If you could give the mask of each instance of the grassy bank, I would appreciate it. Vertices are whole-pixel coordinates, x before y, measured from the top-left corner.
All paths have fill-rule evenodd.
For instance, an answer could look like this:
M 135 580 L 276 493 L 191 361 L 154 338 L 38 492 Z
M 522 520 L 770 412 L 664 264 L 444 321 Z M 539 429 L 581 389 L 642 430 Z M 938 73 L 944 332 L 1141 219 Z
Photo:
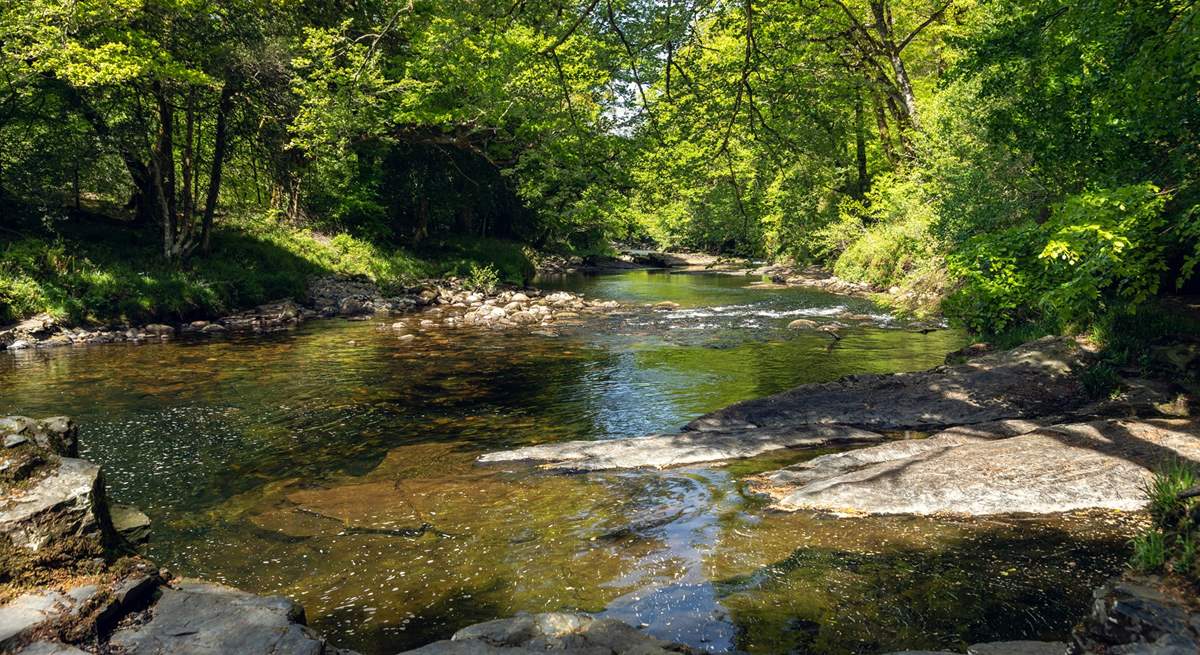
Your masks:
M 532 276 L 532 266 L 519 245 L 503 241 L 460 240 L 429 243 L 417 251 L 374 243 L 347 234 L 327 235 L 286 225 L 268 214 L 226 219 L 215 229 L 210 255 L 197 255 L 180 265 L 163 261 L 157 229 L 135 229 L 110 220 L 78 219 L 51 225 L 33 225 L 0 233 L 0 325 L 44 312 L 75 324 L 185 320 L 215 316 L 284 297 L 302 298 L 308 279 L 322 275 L 364 276 L 388 291 L 423 278 L 467 274 L 472 264 L 493 266 L 505 281 L 520 282 Z

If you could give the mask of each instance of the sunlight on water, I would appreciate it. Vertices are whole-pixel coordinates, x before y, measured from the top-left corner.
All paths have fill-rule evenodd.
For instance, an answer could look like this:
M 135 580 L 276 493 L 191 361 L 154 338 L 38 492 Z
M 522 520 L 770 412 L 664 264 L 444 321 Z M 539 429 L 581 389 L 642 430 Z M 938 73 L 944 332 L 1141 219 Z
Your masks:
M 275 336 L 0 354 L 0 414 L 72 414 L 82 425 L 83 455 L 103 463 L 113 499 L 139 505 L 156 520 L 150 555 L 177 573 L 220 580 L 255 592 L 288 594 L 306 605 L 310 622 L 335 643 L 370 653 L 392 653 L 445 637 L 466 624 L 523 611 L 584 610 L 621 618 L 661 636 L 712 650 L 738 649 L 753 652 L 872 653 L 887 649 L 952 647 L 987 639 L 1060 638 L 1087 603 L 1090 588 L 1120 567 L 1123 521 L 1107 515 L 963 522 L 911 518 L 847 519 L 770 513 L 740 492 L 743 477 L 819 454 L 783 452 L 725 466 L 576 476 L 552 475 L 525 467 L 479 468 L 473 460 L 484 451 L 566 439 L 609 439 L 672 430 L 700 414 L 748 398 L 851 374 L 917 370 L 937 364 L 964 339 L 952 330 L 916 334 L 868 301 L 794 289 L 755 288 L 745 277 L 636 271 L 617 275 L 546 279 L 542 284 L 629 303 L 627 311 L 558 329 L 556 335 L 432 329 L 405 343 L 373 322 L 323 321 Z M 846 323 L 836 344 L 823 333 L 785 329 L 795 317 Z M 666 299 L 679 307 L 646 308 Z

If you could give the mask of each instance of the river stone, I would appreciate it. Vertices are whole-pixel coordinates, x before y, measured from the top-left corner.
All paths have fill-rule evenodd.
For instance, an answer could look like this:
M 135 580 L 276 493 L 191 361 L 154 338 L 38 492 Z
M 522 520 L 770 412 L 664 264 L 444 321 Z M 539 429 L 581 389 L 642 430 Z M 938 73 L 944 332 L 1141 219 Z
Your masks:
M 1084 396 L 1075 377 L 1091 358 L 1072 338 L 1046 337 L 1008 351 L 982 356 L 958 365 L 941 366 L 922 372 L 881 375 L 853 375 L 830 383 L 806 384 L 773 396 L 738 403 L 696 419 L 686 426 L 684 430 L 697 431 L 767 428 L 778 429 L 810 425 L 841 424 L 870 429 L 941 429 L 953 426 L 1006 419 L 1060 414 L 1083 403 Z
M 628 624 L 612 619 L 599 619 L 582 614 L 556 612 L 532 615 L 520 615 L 469 626 L 455 633 L 451 639 L 433 643 L 407 653 L 423 655 L 482 655 L 496 653 L 515 655 L 530 653 L 560 652 L 566 655 L 648 655 L 671 653 L 696 653 L 692 649 L 648 636 Z
M 786 510 L 813 509 L 847 513 L 896 514 L 949 514 L 984 515 L 1004 513 L 1056 513 L 1088 508 L 1104 508 L 1129 511 L 1140 510 L 1145 504 L 1143 485 L 1152 478 L 1152 471 L 1174 457 L 1200 462 L 1200 423 L 1195 419 L 1115 419 L 1052 426 L 1009 438 L 968 440 L 954 446 L 948 438 L 933 448 L 922 448 L 923 442 L 890 443 L 875 447 L 884 454 L 874 458 L 869 447 L 850 456 L 865 466 L 792 468 L 798 475 L 766 474 L 751 483 L 752 490 L 772 496 L 776 508 Z M 897 456 L 902 446 L 910 448 L 909 456 Z
M 818 322 L 808 319 L 796 319 L 788 323 L 787 327 L 790 329 L 814 329 L 818 327 Z
M 884 440 L 884 435 L 852 427 L 838 426 L 810 426 L 788 430 L 762 430 L 719 432 L 688 432 L 635 438 L 592 441 L 573 441 L 533 446 L 482 455 L 477 461 L 483 464 L 514 462 L 545 462 L 552 468 L 572 470 L 599 470 L 625 468 L 661 468 L 698 463 L 751 457 L 768 451 L 790 448 L 876 442 Z
M 122 535 L 127 541 L 133 544 L 142 544 L 149 541 L 151 529 L 151 519 L 137 508 L 131 505 L 113 504 L 109 507 L 114 528 L 118 534 Z
M 0 533 L 16 547 L 36 551 L 55 541 L 76 537 L 94 537 L 101 540 L 107 539 L 111 525 L 104 497 L 104 487 L 99 465 L 75 458 L 62 458 L 57 469 L 46 477 L 9 497 L 9 502 L 0 507 Z
M 305 626 L 304 610 L 287 598 L 258 596 L 218 584 L 195 581 L 184 581 L 173 587 L 162 588 L 160 597 L 151 608 L 149 621 L 120 629 L 111 636 L 110 644 L 126 655 L 146 655 L 166 653 L 177 655 L 220 655 L 234 653 L 245 655 L 287 654 L 292 655 L 325 655 L 333 651 L 315 633 Z

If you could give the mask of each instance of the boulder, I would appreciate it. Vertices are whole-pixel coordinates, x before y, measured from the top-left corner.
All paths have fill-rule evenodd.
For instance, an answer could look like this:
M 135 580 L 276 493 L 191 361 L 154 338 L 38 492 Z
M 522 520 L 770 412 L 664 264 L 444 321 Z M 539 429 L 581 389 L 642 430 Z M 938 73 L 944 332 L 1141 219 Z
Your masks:
M 784 510 L 814 509 L 845 513 L 985 515 L 1007 513 L 1056 513 L 1088 508 L 1103 508 L 1130 511 L 1140 510 L 1146 502 L 1143 487 L 1159 466 L 1176 457 L 1200 462 L 1200 419 L 1112 419 L 1050 426 L 1009 437 L 949 433 L 923 441 L 892 443 L 818 460 L 759 477 L 750 484 L 752 490 L 772 497 L 776 508 Z
M 483 455 L 476 460 L 482 464 L 517 462 L 544 462 L 551 468 L 574 470 L 599 470 L 625 468 L 658 468 L 750 457 L 766 452 L 779 449 L 877 442 L 885 439 L 883 435 L 856 428 L 843 426 L 810 426 L 791 430 L 761 430 L 718 432 L 688 432 L 635 438 L 592 441 L 573 441 L 533 446 Z
M 1058 415 L 1085 402 L 1075 375 L 1089 363 L 1091 355 L 1072 339 L 1047 337 L 1007 351 L 979 357 L 962 364 L 911 373 L 851 376 L 829 383 L 807 384 L 779 394 L 738 403 L 691 421 L 684 429 L 690 431 L 749 429 L 760 428 L 783 429 L 811 425 L 834 424 L 851 425 L 872 430 L 933 429 L 1005 419 Z
M 148 620 L 121 628 L 112 635 L 109 645 L 128 655 L 145 655 L 167 653 L 178 655 L 216 655 L 234 653 L 242 655 L 262 655 L 284 653 L 291 655 L 325 655 L 336 652 L 306 626 L 303 609 L 293 601 L 280 597 L 261 597 L 222 585 L 196 581 L 184 581 L 171 587 L 164 587 L 150 611 Z
M 787 324 L 788 329 L 814 329 L 818 327 L 818 323 L 812 320 L 806 319 L 796 319 Z
M 104 498 L 104 487 L 99 465 L 75 458 L 62 458 L 57 467 L 45 477 L 24 488 L 19 488 L 9 496 L 8 502 L 0 506 L 0 538 L 4 538 L 15 548 L 36 551 L 52 543 L 78 538 L 94 539 L 98 543 L 106 543 L 112 536 L 111 521 Z
M 554 612 L 495 620 L 467 627 L 455 633 L 450 640 L 436 642 L 408 652 L 411 655 L 481 655 L 495 653 L 516 655 L 530 653 L 559 652 L 565 655 L 651 655 L 671 653 L 696 653 L 692 649 L 648 636 L 628 624 L 612 619 L 599 619 L 583 614 Z

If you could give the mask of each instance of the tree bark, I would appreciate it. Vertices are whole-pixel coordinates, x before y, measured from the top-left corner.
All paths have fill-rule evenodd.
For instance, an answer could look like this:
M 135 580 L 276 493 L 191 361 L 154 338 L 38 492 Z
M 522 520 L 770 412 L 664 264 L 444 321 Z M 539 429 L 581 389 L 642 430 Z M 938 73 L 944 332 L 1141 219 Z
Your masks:
M 857 168 L 857 187 L 856 194 L 860 199 L 864 197 L 868 188 L 866 147 L 862 92 L 862 88 L 855 88 L 855 148 Z
M 228 148 L 227 124 L 232 105 L 234 86 L 231 82 L 225 82 L 218 102 L 214 135 L 214 146 L 210 174 L 209 183 L 201 229 L 201 248 L 203 252 L 209 252 L 212 227 L 219 194 L 223 167 Z

